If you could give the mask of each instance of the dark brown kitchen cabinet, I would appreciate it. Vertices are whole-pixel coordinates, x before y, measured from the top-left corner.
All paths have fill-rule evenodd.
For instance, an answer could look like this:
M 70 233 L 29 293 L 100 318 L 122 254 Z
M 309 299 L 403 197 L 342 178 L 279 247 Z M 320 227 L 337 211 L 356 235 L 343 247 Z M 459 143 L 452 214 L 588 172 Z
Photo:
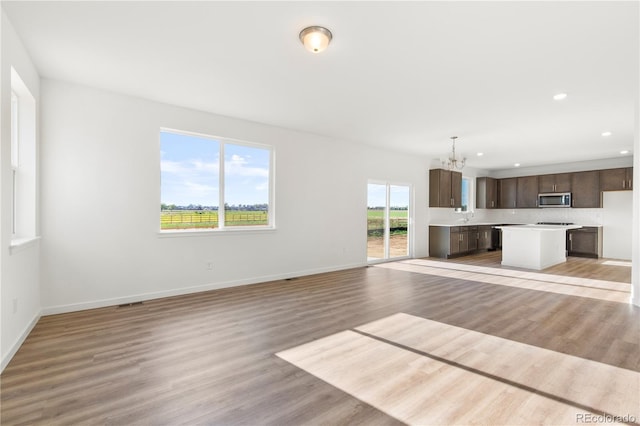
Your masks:
M 469 251 L 469 236 L 467 231 L 461 229 L 461 231 L 457 233 L 458 237 L 458 249 L 457 253 L 464 253 L 468 251 Z
M 554 193 L 571 192 L 571 173 L 559 173 L 561 174 L 540 175 L 538 178 L 538 193 Z
M 469 253 L 477 250 L 478 244 L 478 226 L 429 226 L 429 256 L 447 258 Z
M 449 237 L 449 250 L 447 251 L 447 255 L 455 255 L 459 253 L 460 253 L 460 232 L 457 230 L 452 229 L 450 232 Z
M 480 177 L 476 179 L 476 208 L 491 209 L 498 208 L 498 180 L 490 177 Z
M 498 179 L 483 177 L 476 178 L 476 208 L 492 208 L 494 194 L 496 194 L 498 208 L 533 208 L 538 207 L 538 193 L 556 193 L 569 192 L 573 195 L 571 207 L 578 208 L 602 208 L 601 191 L 633 190 L 633 168 L 616 168 L 618 169 L 597 170 L 569 173 L 561 173 L 545 175 Z
M 517 182 L 516 178 L 506 178 L 498 180 L 498 202 L 499 208 L 516 208 L 516 202 Z
M 606 191 L 631 190 L 633 189 L 633 168 L 620 168 L 616 169 L 600 170 L 600 191 Z
M 471 227 L 452 227 L 451 229 L 449 241 L 450 243 L 450 255 L 463 254 L 476 249 L 477 245 L 477 239 L 472 242 L 472 238 L 475 238 L 475 233 L 472 234 Z
M 597 258 L 602 257 L 602 227 L 585 227 L 581 228 L 567 230 L 567 250 L 569 256 L 573 256 Z
M 458 172 L 441 169 L 433 169 L 429 171 L 429 207 L 453 207 L 451 208 L 461 207 L 462 201 L 461 197 L 462 187 L 462 173 Z
M 571 174 L 572 202 L 572 207 L 577 208 L 601 208 L 600 181 L 600 171 L 586 171 L 584 172 L 576 172 Z
M 487 250 L 492 248 L 492 231 L 491 226 L 481 225 L 483 226 L 478 226 L 478 243 L 477 250 Z
M 457 208 L 462 206 L 462 172 L 457 172 L 451 171 L 451 195 L 453 202 L 453 207 Z
M 461 227 L 457 226 L 429 226 L 429 255 L 433 257 L 449 258 L 460 253 L 460 239 Z
M 538 176 L 517 177 L 516 202 L 516 208 L 533 208 L 537 207 L 538 193 Z
M 479 239 L 478 230 L 478 226 L 470 226 L 465 228 L 467 228 L 466 236 L 467 238 L 467 245 L 466 247 L 468 252 L 476 251 L 478 248 L 478 237 Z

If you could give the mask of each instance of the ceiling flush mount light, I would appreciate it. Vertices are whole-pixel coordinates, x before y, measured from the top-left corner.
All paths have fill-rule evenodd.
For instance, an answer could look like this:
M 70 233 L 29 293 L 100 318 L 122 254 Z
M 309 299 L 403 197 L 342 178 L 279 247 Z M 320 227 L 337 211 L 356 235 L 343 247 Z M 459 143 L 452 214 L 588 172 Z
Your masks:
M 564 100 L 567 96 L 567 94 L 565 93 L 559 93 L 553 96 L 554 101 L 555 100 Z
M 608 131 L 604 131 L 606 132 L 602 132 L 601 134 L 603 137 L 607 137 L 612 135 L 612 132 Z
M 460 170 L 464 167 L 466 162 L 466 158 L 463 158 L 460 160 L 457 158 L 455 148 L 455 142 L 458 136 L 452 136 L 452 151 L 450 155 L 446 160 L 442 160 L 442 165 L 450 170 L 456 169 Z
M 514 167 L 520 167 L 520 163 L 516 163 L 515 162 Z
M 479 157 L 483 156 L 485 154 L 482 152 L 478 152 L 476 155 Z
M 311 26 L 302 30 L 299 35 L 300 40 L 307 50 L 313 53 L 319 53 L 326 49 L 332 39 L 332 33 L 326 28 L 319 26 Z
M 627 150 L 624 150 L 620 151 L 620 153 L 621 155 L 625 155 L 629 153 L 629 151 Z

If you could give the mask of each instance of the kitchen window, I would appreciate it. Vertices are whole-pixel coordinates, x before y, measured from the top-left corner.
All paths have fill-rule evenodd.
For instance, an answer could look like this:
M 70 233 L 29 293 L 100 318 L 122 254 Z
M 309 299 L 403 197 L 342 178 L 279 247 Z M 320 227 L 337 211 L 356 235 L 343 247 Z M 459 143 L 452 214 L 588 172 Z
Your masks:
M 471 212 L 473 203 L 472 202 L 472 179 L 468 177 L 463 177 L 461 183 L 461 207 L 455 211 L 462 212 Z

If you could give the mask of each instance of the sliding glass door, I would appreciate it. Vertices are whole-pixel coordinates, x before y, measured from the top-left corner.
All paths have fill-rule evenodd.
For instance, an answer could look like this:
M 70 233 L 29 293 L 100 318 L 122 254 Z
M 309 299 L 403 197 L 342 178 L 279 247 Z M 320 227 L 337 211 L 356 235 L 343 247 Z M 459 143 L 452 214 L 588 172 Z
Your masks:
M 410 256 L 410 237 L 411 233 L 410 224 L 410 201 L 411 191 L 410 186 L 385 183 L 370 182 L 368 186 L 367 219 L 367 256 L 369 262 L 373 262 Z

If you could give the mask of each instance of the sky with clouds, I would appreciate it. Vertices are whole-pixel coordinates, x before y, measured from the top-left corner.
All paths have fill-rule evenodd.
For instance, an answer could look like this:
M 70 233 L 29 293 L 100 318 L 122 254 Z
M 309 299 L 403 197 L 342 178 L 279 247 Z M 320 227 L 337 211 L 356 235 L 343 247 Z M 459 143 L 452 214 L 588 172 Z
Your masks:
M 367 205 L 369 208 L 384 207 L 386 204 L 386 185 L 382 184 L 376 184 L 370 183 L 368 186 L 368 198 Z M 409 203 L 410 192 L 408 186 L 402 186 L 390 185 L 390 207 L 407 207 L 408 209 Z
M 161 149 L 161 202 L 165 204 L 215 206 L 219 205 L 220 184 L 219 177 L 221 141 L 211 138 L 162 131 L 160 135 Z M 269 173 L 270 153 L 268 149 L 225 143 L 224 148 L 224 166 L 225 202 L 230 205 L 247 204 L 267 204 L 269 196 Z

